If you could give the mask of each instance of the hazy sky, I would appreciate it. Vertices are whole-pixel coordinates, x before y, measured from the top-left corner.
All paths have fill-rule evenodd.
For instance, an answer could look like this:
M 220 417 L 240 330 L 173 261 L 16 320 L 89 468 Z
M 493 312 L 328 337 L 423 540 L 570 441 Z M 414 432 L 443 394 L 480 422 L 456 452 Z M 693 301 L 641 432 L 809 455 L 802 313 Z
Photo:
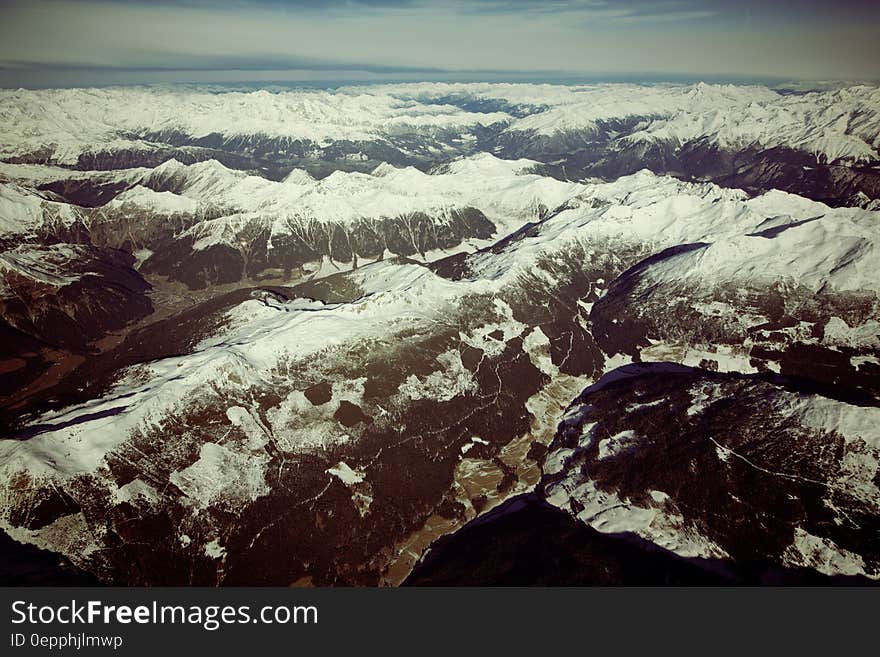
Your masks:
M 880 78 L 880 0 L 545 0 L 288 0 L 129 0 L 0 0 L 0 85 L 25 86 L 178 81 L 244 81 L 248 80 L 496 78 L 573 76 L 738 77 L 802 78 L 811 80 Z

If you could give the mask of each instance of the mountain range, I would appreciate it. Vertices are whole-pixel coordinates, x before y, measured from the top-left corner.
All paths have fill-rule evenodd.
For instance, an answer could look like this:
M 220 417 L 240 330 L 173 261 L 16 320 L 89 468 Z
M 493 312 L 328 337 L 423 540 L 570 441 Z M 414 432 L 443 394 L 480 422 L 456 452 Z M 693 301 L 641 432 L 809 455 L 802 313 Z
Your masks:
M 865 85 L 810 92 L 736 85 L 563 85 L 419 83 L 273 92 L 171 87 L 0 91 L 0 428 L 0 526 L 14 546 L 63 561 L 59 583 L 94 581 L 122 585 L 351 585 L 545 583 L 560 558 L 570 565 L 571 583 L 651 583 L 651 571 L 684 582 L 874 582 L 880 574 L 880 89 Z

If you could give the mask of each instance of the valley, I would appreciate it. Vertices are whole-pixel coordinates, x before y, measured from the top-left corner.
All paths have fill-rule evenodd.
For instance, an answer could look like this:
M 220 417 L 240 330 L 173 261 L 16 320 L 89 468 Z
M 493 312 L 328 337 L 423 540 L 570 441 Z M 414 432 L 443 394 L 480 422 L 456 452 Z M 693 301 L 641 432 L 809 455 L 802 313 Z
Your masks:
M 551 564 L 562 564 L 579 583 L 870 583 L 880 579 L 880 433 L 880 246 L 880 91 L 867 85 L 794 94 L 755 85 L 567 85 L 418 83 L 311 90 L 263 91 L 129 88 L 0 91 L 0 113 L 11 127 L 0 139 L 0 525 L 20 564 L 57 554 L 63 565 L 51 575 L 118 585 L 376 586 L 553 582 Z

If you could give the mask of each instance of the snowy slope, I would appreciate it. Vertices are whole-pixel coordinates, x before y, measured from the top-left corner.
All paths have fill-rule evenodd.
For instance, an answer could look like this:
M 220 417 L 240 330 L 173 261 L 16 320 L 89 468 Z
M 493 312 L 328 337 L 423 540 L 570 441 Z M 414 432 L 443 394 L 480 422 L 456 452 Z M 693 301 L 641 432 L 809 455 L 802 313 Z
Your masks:
M 545 249 L 547 244 L 579 238 L 592 240 L 609 239 L 644 245 L 651 253 L 677 245 L 707 243 L 709 247 L 671 258 L 650 269 L 652 280 L 724 283 L 737 280 L 761 285 L 788 280 L 818 289 L 827 284 L 838 290 L 878 290 L 880 283 L 875 273 L 880 265 L 876 244 L 880 233 L 880 214 L 857 208 L 835 208 L 776 190 L 752 199 L 739 190 L 726 190 L 710 183 L 693 184 L 643 171 L 610 183 L 597 184 L 568 201 L 568 207 L 540 226 L 538 235 L 526 237 L 501 254 L 488 253 L 474 256 L 470 266 L 479 277 L 508 277 L 524 259 Z M 771 228 L 782 229 L 773 239 L 756 234 Z
M 421 84 L 383 87 L 387 93 L 424 100 L 430 99 L 463 102 L 476 99 L 501 101 L 526 110 L 528 115 L 511 120 L 507 132 L 533 133 L 547 137 L 567 133 L 595 135 L 602 126 L 621 131 L 620 120 L 643 119 L 616 137 L 626 142 L 668 142 L 676 146 L 689 142 L 704 141 L 725 149 L 736 150 L 754 146 L 763 149 L 782 146 L 810 153 L 823 162 L 877 162 L 880 145 L 880 89 L 870 86 L 860 86 L 787 95 L 759 86 L 697 84 L 693 85 L 653 85 L 607 84 L 576 86 L 512 84 Z
M 46 288 L 61 288 L 80 280 L 84 274 L 74 271 L 73 264 L 83 257 L 83 249 L 68 244 L 57 244 L 45 247 L 37 247 L 22 245 L 0 253 L 0 298 L 12 296 L 16 290 L 6 280 L 13 277 L 20 286 L 24 282 Z
M 854 163 L 877 162 L 880 145 L 880 90 L 870 87 L 858 87 L 800 95 L 790 95 L 769 99 L 748 98 L 736 93 L 737 87 L 729 87 L 730 95 L 718 103 L 719 92 L 710 87 L 705 86 L 691 91 L 697 111 L 677 110 L 627 137 L 633 141 L 669 141 L 677 143 L 706 139 L 720 147 L 733 150 L 754 146 L 765 148 L 783 146 L 813 154 L 818 162 L 849 162 Z
M 138 140 L 137 135 L 167 132 L 179 132 L 196 139 L 214 134 L 232 137 L 257 135 L 324 144 L 334 140 L 373 140 L 391 131 L 414 132 L 438 130 L 460 130 L 478 124 L 489 124 L 507 119 L 505 114 L 477 114 L 465 112 L 451 106 L 427 105 L 399 99 L 389 94 L 313 91 L 270 93 L 266 91 L 218 93 L 150 88 L 115 88 L 111 89 L 29 90 L 5 90 L 0 93 L 0 122 L 7 127 L 0 136 L 0 157 L 6 158 L 48 151 L 53 162 L 74 165 L 81 153 L 127 147 L 150 148 L 150 142 Z
M 32 235 L 42 230 L 50 230 L 68 228 L 82 218 L 81 212 L 76 208 L 68 204 L 48 200 L 30 188 L 14 183 L 0 183 L 0 238 L 10 238 L 14 235 Z
M 172 159 L 149 172 L 141 179 L 143 184 L 155 189 L 170 190 L 179 195 L 206 205 L 220 206 L 236 213 L 249 213 L 273 219 L 273 233 L 284 233 L 289 220 L 328 222 L 346 224 L 361 219 L 403 216 L 417 212 L 436 215 L 453 208 L 476 207 L 507 227 L 515 227 L 533 216 L 539 207 L 554 208 L 585 189 L 584 185 L 562 182 L 526 172 L 537 162 L 526 160 L 504 161 L 486 153 L 453 163 L 435 174 L 428 174 L 411 167 L 399 168 L 386 164 L 380 165 L 371 174 L 338 172 L 316 181 L 303 170 L 294 170 L 281 183 L 229 169 L 212 160 L 187 166 Z M 151 197 L 144 196 L 138 200 L 148 210 L 151 206 Z
M 123 440 L 126 428 L 172 414 L 209 380 L 220 386 L 230 372 L 237 372 L 237 387 L 262 380 L 286 358 L 300 359 L 330 345 L 384 335 L 417 317 L 443 316 L 445 306 L 470 293 L 492 294 L 533 269 L 537 260 L 574 241 L 599 244 L 639 244 L 648 255 L 674 244 L 718 240 L 702 252 L 691 272 L 670 269 L 669 276 L 723 280 L 729 271 L 746 277 L 758 253 L 764 265 L 748 282 L 756 285 L 799 274 L 817 288 L 825 284 L 844 290 L 877 291 L 876 266 L 876 213 L 853 209 L 825 209 L 825 219 L 836 231 L 817 221 L 790 228 L 774 239 L 746 236 L 768 220 L 767 210 L 777 211 L 785 204 L 786 196 L 746 200 L 743 195 L 708 184 L 689 184 L 645 172 L 612 183 L 596 186 L 575 199 L 583 205 L 564 211 L 543 222 L 535 233 L 512 241 L 502 250 L 471 255 L 471 276 L 456 282 L 443 279 L 421 266 L 381 263 L 362 270 L 354 279 L 367 295 L 356 303 L 323 307 L 296 300 L 282 312 L 252 300 L 235 310 L 227 331 L 203 343 L 195 354 L 150 364 L 134 378 L 148 381 L 139 388 L 125 382 L 115 395 L 40 421 L 65 424 L 72 418 L 116 407 L 116 397 L 125 397 L 124 413 L 105 423 L 114 428 L 114 441 Z M 85 440 L 96 433 L 88 422 L 25 442 L 6 441 L 7 465 L 28 463 L 34 456 L 27 456 L 38 444 Z M 792 198 L 786 223 L 795 224 L 816 208 Z M 822 249 L 816 250 L 816 235 L 799 236 L 799 231 L 820 231 Z M 100 451 L 87 461 L 93 468 L 100 462 Z M 678 266 L 677 258 L 666 261 L 671 269 Z M 402 176 L 425 175 L 403 171 Z M 852 248 L 856 239 L 862 248 Z M 732 248 L 742 241 L 747 246 Z M 848 231 L 858 231 L 857 239 Z
M 585 391 L 568 410 L 544 465 L 545 478 L 540 488 L 546 499 L 602 533 L 630 532 L 685 557 L 734 559 L 743 564 L 769 562 L 788 567 L 809 567 L 827 575 L 863 575 L 880 579 L 880 558 L 874 525 L 880 502 L 876 478 L 880 445 L 880 434 L 876 429 L 880 414 L 876 407 L 859 406 L 766 382 L 664 364 L 655 363 L 616 369 Z
M 160 215 L 175 214 L 193 214 L 198 210 L 199 204 L 197 200 L 168 191 L 158 192 L 141 185 L 137 185 L 119 194 L 104 207 L 109 211 L 125 211 L 130 207 L 149 211 Z
M 786 229 L 773 238 L 757 236 L 739 236 L 717 241 L 706 248 L 672 258 L 650 270 L 650 281 L 698 285 L 708 280 L 718 284 L 738 281 L 754 285 L 790 282 L 817 291 L 826 286 L 839 291 L 869 290 L 880 291 L 880 253 L 877 242 L 880 231 L 880 219 L 875 212 L 855 210 L 842 212 L 828 209 L 824 214 L 812 221 Z
M 182 134 L 192 141 L 215 135 L 227 140 L 259 138 L 277 139 L 282 153 L 284 140 L 303 141 L 323 148 L 339 141 L 393 141 L 408 136 L 424 139 L 431 149 L 431 135 L 441 130 L 468 136 L 480 126 L 506 127 L 509 134 L 595 134 L 600 126 L 620 130 L 620 122 L 641 118 L 615 138 L 627 141 L 682 143 L 706 141 L 726 149 L 786 147 L 810 153 L 823 162 L 876 162 L 880 135 L 880 89 L 864 86 L 786 96 L 764 87 L 724 85 L 650 85 L 608 84 L 581 86 L 422 83 L 418 84 L 343 88 L 336 91 L 240 92 L 215 93 L 169 88 L 80 89 L 0 92 L 0 120 L 7 128 L 0 136 L 0 158 L 28 157 L 63 164 L 75 164 L 82 153 L 128 149 L 151 150 L 161 143 L 163 135 Z M 461 109 L 472 99 L 497 103 L 499 111 Z
M 343 228 L 367 218 L 421 212 L 442 218 L 453 209 L 474 205 L 512 235 L 488 248 L 423 265 L 385 259 L 316 283 L 340 287 L 344 301 L 324 304 L 288 291 L 290 298 L 263 290 L 229 308 L 204 310 L 208 335 L 118 372 L 111 385 L 87 401 L 45 412 L 25 425 L 27 440 L 0 439 L 0 525 L 16 539 L 65 553 L 109 581 L 152 581 L 163 568 L 147 559 L 144 579 L 128 578 L 130 553 L 107 550 L 116 532 L 171 515 L 182 520 L 156 539 L 163 553 L 200 582 L 223 581 L 226 564 L 255 558 L 243 547 L 260 541 L 290 549 L 272 523 L 286 509 L 342 524 L 335 530 L 373 537 L 369 556 L 346 552 L 352 578 L 364 562 L 380 570 L 412 548 L 412 528 L 436 525 L 444 501 L 455 500 L 472 518 L 485 491 L 473 482 L 506 478 L 492 459 L 499 458 L 523 481 L 535 481 L 537 461 L 525 457 L 532 442 L 549 443 L 563 407 L 598 377 L 630 359 L 608 346 L 599 329 L 625 334 L 624 324 L 599 327 L 596 310 L 632 268 L 662 291 L 665 276 L 709 287 L 728 282 L 774 300 L 778 281 L 802 280 L 819 300 L 841 291 L 876 299 L 876 212 L 835 208 L 777 191 L 751 198 L 744 192 L 642 172 L 607 183 L 567 183 L 532 173 L 532 160 L 507 161 L 485 154 L 456 161 L 431 173 L 384 165 L 369 174 L 336 172 L 319 181 L 298 170 L 279 183 L 207 162 L 187 166 L 174 161 L 132 175 L 130 188 L 86 220 L 161 223 L 177 212 L 223 211 L 183 229 L 176 237 L 235 246 L 252 220 L 270 228 L 279 239 L 299 223 L 338 222 Z M 835 407 L 818 401 L 792 415 L 799 424 L 855 435 L 873 424 L 870 407 Z M 722 557 L 732 551 L 716 539 L 681 529 L 679 515 L 665 514 L 659 532 L 643 534 L 683 554 Z M 829 328 L 825 349 L 836 349 L 835 334 L 861 345 L 853 357 L 870 364 L 871 326 L 837 321 L 819 311 L 809 321 Z M 634 438 L 624 427 L 602 446 L 602 455 L 610 460 L 626 454 Z M 796 560 L 823 551 L 816 528 L 802 527 Z M 75 497 L 83 512 L 54 514 L 59 489 Z M 611 526 L 638 530 L 658 515 L 650 511 Z M 753 373 L 748 354 L 726 360 L 724 370 Z M 421 463 L 418 491 L 394 478 Z M 668 247 L 703 244 L 688 253 L 645 261 Z M 854 454 L 848 463 L 862 475 L 872 467 L 871 456 Z M 855 561 L 841 552 L 844 565 L 828 555 L 829 572 L 847 571 Z M 767 323 L 729 304 L 724 317 Z M 691 364 L 694 355 L 670 350 L 663 359 Z M 577 489 L 567 499 L 608 501 Z M 866 320 L 876 320 L 875 304 L 857 307 Z M 136 531 L 123 539 L 127 550 L 142 544 Z M 48 517 L 42 526 L 31 511 L 45 508 Z M 652 345 L 657 355 L 673 341 Z M 312 391 L 323 385 L 329 402 Z M 297 556 L 313 564 L 314 553 Z M 245 524 L 229 524 L 230 513 Z

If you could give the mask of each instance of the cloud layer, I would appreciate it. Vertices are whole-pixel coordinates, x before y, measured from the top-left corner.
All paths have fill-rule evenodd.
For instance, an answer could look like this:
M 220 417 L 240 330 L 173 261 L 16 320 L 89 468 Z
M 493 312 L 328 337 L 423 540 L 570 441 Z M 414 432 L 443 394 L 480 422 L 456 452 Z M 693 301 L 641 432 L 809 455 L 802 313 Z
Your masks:
M 365 79 L 385 77 L 432 78 L 467 74 L 511 78 L 522 74 L 543 75 L 629 76 L 646 75 L 772 77 L 819 79 L 876 77 L 880 68 L 880 47 L 874 28 L 880 18 L 880 4 L 873 2 L 808 0 L 765 3 L 749 0 L 733 4 L 722 0 L 448 0 L 440 3 L 423 0 L 239 0 L 231 3 L 206 0 L 111 1 L 107 0 L 0 0 L 0 85 L 89 84 L 102 78 L 109 82 L 240 80 L 253 79 Z

